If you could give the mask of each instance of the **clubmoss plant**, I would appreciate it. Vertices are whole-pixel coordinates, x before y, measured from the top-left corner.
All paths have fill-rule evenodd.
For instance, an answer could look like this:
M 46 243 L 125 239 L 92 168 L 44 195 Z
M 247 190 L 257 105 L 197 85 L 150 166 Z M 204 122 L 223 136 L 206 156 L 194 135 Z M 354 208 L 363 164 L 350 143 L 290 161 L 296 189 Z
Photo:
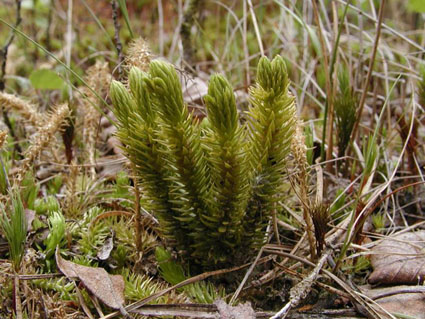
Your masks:
M 49 227 L 49 234 L 45 240 L 44 243 L 46 247 L 45 252 L 47 258 L 52 257 L 54 253 L 57 246 L 61 247 L 65 241 L 65 237 L 66 225 L 65 218 L 59 210 L 53 212 L 49 217 L 48 221 Z
M 249 111 L 248 138 L 248 149 L 251 167 L 253 171 L 251 184 L 253 187 L 250 202 L 244 218 L 244 241 L 254 240 L 257 244 L 262 241 L 262 233 L 276 202 L 282 199 L 282 177 L 285 172 L 287 157 L 290 152 L 292 138 L 295 132 L 297 116 L 296 115 L 295 98 L 289 91 L 289 80 L 285 63 L 280 56 L 276 56 L 271 62 L 266 58 L 260 59 L 257 70 L 257 83 L 250 91 L 252 106 Z
M 172 259 L 171 253 L 162 247 L 156 247 L 155 254 L 159 270 L 161 277 L 171 285 L 175 285 L 187 279 L 188 279 L 182 266 Z M 219 298 L 224 299 L 226 295 L 225 291 L 221 286 L 218 290 L 212 283 L 204 281 L 199 281 L 185 286 L 177 290 L 177 292 L 183 292 L 193 301 L 197 303 L 210 304 Z
M 122 272 L 125 282 L 125 295 L 128 300 L 134 301 L 143 299 L 152 295 L 162 290 L 167 288 L 165 284 L 161 283 L 157 283 L 150 278 L 144 275 L 132 273 L 127 269 L 123 269 Z M 154 300 L 151 304 L 183 303 L 188 299 L 182 293 L 170 292 L 172 293 L 160 297 Z
M 279 55 L 271 61 L 265 57 L 261 59 L 258 66 L 257 83 L 250 91 L 252 105 L 248 114 L 248 121 L 244 124 L 240 123 L 232 87 L 222 75 L 212 75 L 209 85 L 208 94 L 205 98 L 208 120 L 202 125 L 190 114 L 183 100 L 181 85 L 177 73 L 172 65 L 158 61 L 151 62 L 148 73 L 132 67 L 129 76 L 128 90 L 121 82 L 112 81 L 110 94 L 118 122 L 118 136 L 140 179 L 140 184 L 143 189 L 144 202 L 149 203 L 148 209 L 159 217 L 161 233 L 182 253 L 189 257 L 191 263 L 208 268 L 227 266 L 245 259 L 252 253 L 252 249 L 264 241 L 265 230 L 275 203 L 282 199 L 283 177 L 296 122 L 294 97 L 288 92 L 289 82 L 285 62 Z

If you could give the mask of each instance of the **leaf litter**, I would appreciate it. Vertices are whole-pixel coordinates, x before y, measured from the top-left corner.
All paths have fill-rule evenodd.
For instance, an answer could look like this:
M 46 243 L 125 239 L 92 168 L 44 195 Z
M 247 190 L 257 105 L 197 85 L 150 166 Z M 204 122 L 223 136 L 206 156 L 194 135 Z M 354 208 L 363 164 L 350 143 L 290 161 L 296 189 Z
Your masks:
M 124 290 L 125 286 L 123 277 L 120 275 L 109 275 L 103 268 L 83 266 L 66 260 L 62 258 L 56 249 L 56 260 L 59 270 L 69 279 L 73 279 L 78 278 L 90 292 L 108 306 L 114 309 L 123 309 L 123 305 L 125 301 L 124 294 Z

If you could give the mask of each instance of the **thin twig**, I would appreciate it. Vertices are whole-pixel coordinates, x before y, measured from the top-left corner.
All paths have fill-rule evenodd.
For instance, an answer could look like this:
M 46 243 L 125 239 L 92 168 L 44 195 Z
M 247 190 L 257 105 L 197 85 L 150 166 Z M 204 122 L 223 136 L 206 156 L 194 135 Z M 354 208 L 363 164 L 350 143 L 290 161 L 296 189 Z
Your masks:
M 0 78 L 0 91 L 4 91 L 5 87 L 5 82 L 4 78 L 6 73 L 6 68 L 8 51 L 9 47 L 13 41 L 15 36 L 15 33 L 12 29 L 11 31 L 8 39 L 3 47 L 0 52 L 2 60 Z M 21 0 L 16 0 L 16 18 L 14 26 L 14 28 L 17 28 L 20 24 L 22 20 L 21 15 Z
M 1 64 L 0 79 L 0 92 L 3 92 L 5 88 L 5 80 L 6 70 L 8 51 L 9 47 L 13 41 L 15 36 L 15 31 L 12 29 L 10 32 L 9 37 L 3 47 L 0 51 Z M 16 141 L 16 136 L 15 132 L 8 115 L 7 111 L 3 109 L 3 106 L 1 106 L 4 121 L 9 130 L 11 137 Z M 22 20 L 21 13 L 21 0 L 16 0 L 16 17 L 14 26 L 15 30 L 20 24 Z M 22 150 L 19 143 L 14 143 L 15 150 L 19 157 L 21 157 Z
M 183 51 L 183 62 L 185 66 L 186 71 L 193 72 L 194 62 L 195 49 L 192 42 L 191 31 L 193 25 L 195 21 L 195 16 L 200 7 L 201 1 L 197 0 L 189 0 L 188 6 L 184 12 L 183 19 L 180 30 L 180 34 L 182 43 Z
M 303 279 L 300 283 L 290 289 L 290 301 L 278 312 L 273 316 L 269 319 L 280 319 L 286 317 L 289 310 L 295 307 L 308 295 L 311 290 L 312 286 L 316 280 L 325 263 L 327 259 L 331 254 L 331 250 L 328 248 L 318 261 L 316 265 L 309 275 Z
M 17 319 L 21 319 L 23 318 L 22 307 L 22 303 L 21 301 L 19 288 L 20 284 L 19 280 L 19 276 L 15 275 L 14 280 L 13 289 L 14 301 L 14 306 L 15 314 Z
M 368 71 L 366 79 L 359 104 L 358 110 L 355 123 L 352 131 L 351 138 L 353 142 L 356 138 L 357 133 L 363 110 L 370 82 L 372 76 L 373 68 L 376 56 L 378 46 L 380 37 L 384 10 L 386 0 L 382 0 L 379 10 L 379 14 L 377 24 L 376 30 L 376 34 L 373 48 L 372 55 L 369 62 Z
M 262 246 L 255 259 L 251 266 L 249 268 L 240 284 L 230 300 L 229 304 L 232 305 L 238 297 L 244 286 L 249 277 L 257 264 L 264 250 L 264 246 Z
M 118 77 L 121 78 L 123 74 L 121 64 L 122 66 L 123 60 L 122 45 L 119 34 L 120 30 L 120 24 L 118 18 L 118 7 L 116 1 L 117 0 L 111 0 L 112 11 L 112 15 L 115 33 L 114 36 L 115 44 L 117 52 L 118 58 L 118 66 L 117 64 L 118 72 Z
M 258 25 L 256 17 L 251 0 L 247 0 L 254 27 L 255 32 L 261 55 L 262 56 L 266 55 L 265 54 L 261 36 Z
M 141 222 L 140 201 L 140 195 L 139 191 L 138 178 L 137 179 L 135 172 L 136 172 L 134 163 L 131 166 L 133 172 L 133 176 L 135 176 L 133 179 L 134 187 L 135 198 L 134 199 L 134 212 L 135 216 L 134 221 L 135 226 L 136 242 L 136 249 L 138 254 L 140 254 L 142 250 L 141 233 Z
M 73 4 L 73 0 L 68 0 L 67 21 L 67 30 L 65 36 L 66 43 L 65 60 L 66 65 L 70 68 L 71 68 L 71 64 L 72 42 L 72 22 Z M 73 101 L 72 100 L 72 86 L 68 85 L 69 102 Z M 70 82 L 69 76 L 69 72 L 66 72 L 66 76 L 67 82 Z
M 333 110 L 332 103 L 332 92 L 328 57 L 327 50 L 324 38 L 320 20 L 319 11 L 317 5 L 317 0 L 313 0 L 312 3 L 313 7 L 313 11 L 317 26 L 318 30 L 319 39 L 322 50 L 323 62 L 324 69 L 326 82 L 326 95 L 327 95 L 325 107 L 324 120 L 323 128 L 322 145 L 321 151 L 322 161 L 327 160 L 328 162 L 331 158 L 332 152 L 332 136 L 326 136 L 327 126 L 332 126 L 332 116 Z M 324 146 L 327 140 L 328 147 L 328 151 L 325 158 L 324 150 Z M 327 166 L 330 166 L 329 161 Z M 328 120 L 328 115 L 329 117 L 329 123 Z M 327 113 L 329 109 L 329 114 Z
M 333 273 L 327 270 L 322 268 L 321 271 L 323 273 L 334 281 L 343 289 L 350 295 L 350 299 L 355 303 L 360 305 L 364 307 L 364 311 L 367 312 L 369 318 L 373 318 L 378 319 L 380 318 L 379 314 L 365 301 L 347 284 Z M 317 265 L 305 259 L 298 256 L 281 251 L 276 250 L 272 249 L 267 249 L 267 246 L 264 252 L 282 256 L 290 258 L 301 262 L 307 265 L 314 267 Z
M 157 0 L 158 12 L 158 18 L 159 38 L 159 50 L 160 56 L 163 56 L 164 54 L 164 20 L 163 7 L 162 0 Z

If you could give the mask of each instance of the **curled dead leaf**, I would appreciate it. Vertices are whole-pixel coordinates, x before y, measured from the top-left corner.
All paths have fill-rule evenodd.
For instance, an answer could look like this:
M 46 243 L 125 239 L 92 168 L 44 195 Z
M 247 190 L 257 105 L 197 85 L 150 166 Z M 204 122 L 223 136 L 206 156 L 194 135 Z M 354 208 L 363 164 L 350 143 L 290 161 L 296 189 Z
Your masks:
M 110 308 L 123 310 L 124 298 L 124 278 L 120 275 L 110 275 L 102 268 L 89 267 L 77 264 L 66 260 L 61 257 L 57 248 L 56 253 L 56 261 L 59 269 L 67 278 L 72 279 L 78 278 L 90 292 Z
M 425 231 L 419 231 L 417 232 L 409 232 L 396 235 L 385 239 L 372 249 L 371 263 L 374 269 L 369 278 L 369 282 L 373 284 L 399 284 L 403 283 L 408 284 L 415 284 L 422 283 L 425 278 Z
M 106 240 L 102 247 L 99 250 L 97 254 L 98 259 L 103 260 L 107 260 L 109 257 L 114 245 L 113 241 L 114 237 L 114 235 L 112 232 L 112 236 L 107 239 Z

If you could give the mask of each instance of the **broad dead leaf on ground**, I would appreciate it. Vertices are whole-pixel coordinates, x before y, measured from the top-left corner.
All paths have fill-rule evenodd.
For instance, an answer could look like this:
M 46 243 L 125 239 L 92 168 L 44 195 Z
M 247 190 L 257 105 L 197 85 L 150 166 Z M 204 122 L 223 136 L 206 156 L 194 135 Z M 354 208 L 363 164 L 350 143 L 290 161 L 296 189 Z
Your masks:
M 77 264 L 66 260 L 61 257 L 56 249 L 56 261 L 59 269 L 67 278 L 71 278 L 73 279 L 78 278 L 90 292 L 108 306 L 114 309 L 123 309 L 124 299 L 124 278 L 120 275 L 110 275 L 102 268 L 89 267 Z
M 416 286 L 397 286 L 373 289 L 368 285 L 359 287 L 363 293 L 370 298 L 375 299 L 376 303 L 388 312 L 394 315 L 400 315 L 409 316 L 418 319 L 425 319 L 425 296 L 423 292 L 409 292 L 409 290 L 413 291 Z M 384 316 L 386 314 L 375 305 L 377 311 L 378 311 Z M 376 299 L 379 296 L 383 296 L 385 295 L 389 295 L 385 297 Z
M 36 213 L 34 210 L 29 209 L 25 209 L 25 213 L 27 225 L 27 231 L 31 231 L 32 229 L 32 223 L 35 217 Z
M 425 276 L 425 231 L 419 231 L 417 232 L 409 232 L 396 235 L 385 239 L 372 249 L 371 263 L 374 269 L 369 278 L 370 284 L 414 284 L 423 283 Z

